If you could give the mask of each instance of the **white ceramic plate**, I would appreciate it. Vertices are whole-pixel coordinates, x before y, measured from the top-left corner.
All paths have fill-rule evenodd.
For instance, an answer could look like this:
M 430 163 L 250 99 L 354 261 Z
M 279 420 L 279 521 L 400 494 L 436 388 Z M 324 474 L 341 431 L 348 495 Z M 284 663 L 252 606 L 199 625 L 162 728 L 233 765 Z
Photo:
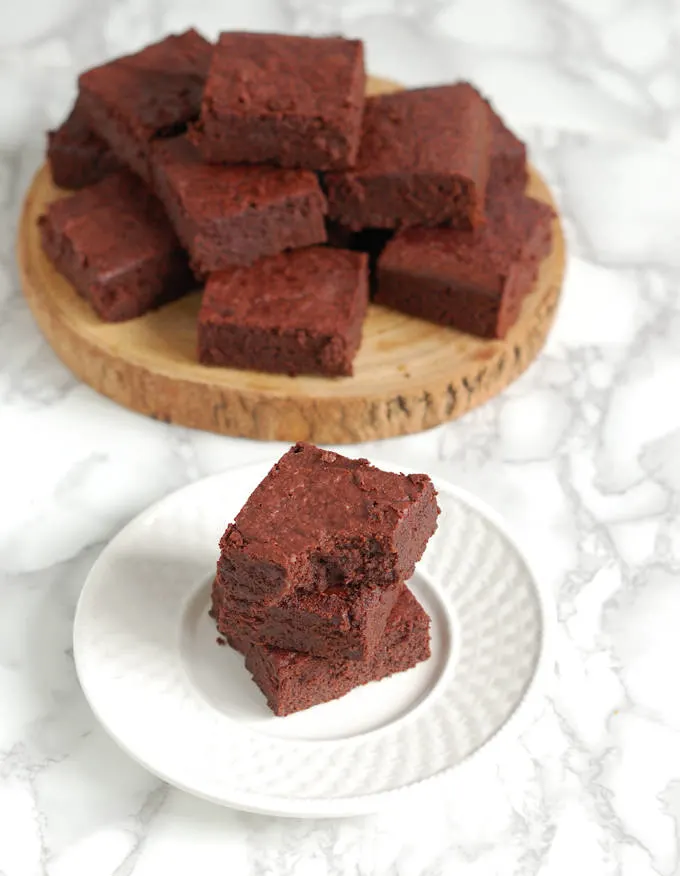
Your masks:
M 224 805 L 273 814 L 307 816 L 351 815 L 376 810 L 404 789 L 455 769 L 519 720 L 546 669 L 546 606 L 523 558 L 488 509 L 452 485 L 435 479 L 441 510 L 439 526 L 410 585 L 432 619 L 432 658 L 409 671 L 355 690 L 343 698 L 284 718 L 274 718 L 236 651 L 216 645 L 216 630 L 208 614 L 209 589 L 220 535 L 273 463 L 272 459 L 201 481 L 170 495 L 135 519 L 104 549 L 84 585 L 75 620 L 74 653 L 82 688 L 99 720 L 121 747 L 147 768 L 177 787 Z M 382 468 L 396 470 L 392 465 L 376 462 Z

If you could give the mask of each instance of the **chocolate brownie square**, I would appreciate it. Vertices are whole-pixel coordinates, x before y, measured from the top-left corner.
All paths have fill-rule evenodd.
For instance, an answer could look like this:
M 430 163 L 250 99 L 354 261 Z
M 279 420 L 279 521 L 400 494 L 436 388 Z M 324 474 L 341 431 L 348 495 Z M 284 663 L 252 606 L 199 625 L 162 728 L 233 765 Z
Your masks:
M 352 374 L 354 357 L 359 347 L 368 299 L 367 257 L 363 254 L 323 247 L 313 247 L 285 253 L 259 261 L 250 267 L 215 272 L 208 277 L 198 319 L 198 357 L 205 364 L 290 374 L 318 374 L 332 377 Z
M 108 143 L 118 159 L 137 173 L 141 178 L 150 184 L 149 145 L 154 139 L 174 136 L 185 130 L 188 123 L 198 117 L 201 99 L 213 46 L 194 30 L 178 35 L 171 35 L 135 54 L 119 58 L 85 72 L 79 77 L 80 99 L 94 130 Z
M 162 202 L 180 238 L 190 253 L 193 267 L 200 275 L 237 265 L 248 265 L 260 258 L 291 249 L 326 242 L 324 219 L 326 202 L 315 174 L 302 170 L 288 170 L 259 166 L 224 166 L 204 164 L 196 148 L 184 136 L 154 143 L 151 152 L 151 165 L 154 188 Z
M 406 670 L 428 659 L 430 655 L 429 618 L 410 591 L 405 586 L 389 618 L 383 639 L 373 656 L 367 660 L 326 659 L 290 650 L 284 650 L 253 642 L 239 629 L 230 630 L 226 635 L 230 645 L 245 655 L 245 664 L 265 696 L 270 709 L 278 716 L 284 716 L 341 697 L 356 687 Z
M 118 172 L 66 198 L 51 203 L 39 222 L 43 248 L 59 272 L 69 280 L 103 320 L 115 322 L 134 318 L 159 305 L 179 297 L 196 285 L 186 259 L 160 204 L 128 170 Z
M 489 169 L 491 133 L 488 108 L 476 90 L 465 83 L 455 85 L 398 92 L 367 98 L 365 108 L 357 166 L 344 172 L 332 172 L 325 175 L 330 218 L 354 230 L 370 227 L 389 228 L 416 225 L 436 226 L 444 223 L 467 229 L 483 223 L 485 194 Z
M 388 618 L 405 585 L 399 582 L 382 586 L 368 585 L 363 586 L 339 585 L 329 587 L 324 592 L 295 590 L 276 604 L 269 606 L 233 598 L 229 589 L 217 575 L 212 590 L 212 612 L 220 632 L 225 636 L 237 628 L 251 641 L 275 647 L 312 654 L 318 657 L 363 660 L 373 657 L 382 639 Z
M 524 297 L 530 292 L 537 273 L 538 263 L 550 252 L 553 212 L 548 205 L 513 191 L 504 191 L 489 199 L 487 225 L 473 233 L 444 228 L 435 229 L 411 228 L 398 233 L 388 244 L 379 259 L 376 302 L 427 320 L 486 338 L 503 338 L 518 317 Z
M 299 442 L 280 459 L 256 488 L 222 538 L 218 570 L 221 581 L 235 598 L 271 605 L 297 589 L 325 591 L 328 587 L 345 584 L 382 586 L 409 579 L 437 525 L 438 508 L 434 486 L 427 475 L 406 475 L 383 471 L 370 465 L 366 459 L 352 459 Z
M 107 143 L 91 130 L 87 115 L 83 109 L 81 101 L 77 100 L 68 117 L 58 129 L 48 132 L 47 158 L 54 183 L 63 188 L 75 190 L 94 184 L 109 174 L 121 168 L 121 164 L 111 151 Z
M 222 33 L 215 48 L 201 107 L 201 116 L 192 134 L 206 161 L 232 163 L 262 163 L 319 170 L 347 168 L 354 164 L 358 149 L 364 100 L 365 76 L 362 42 L 355 40 L 248 33 Z

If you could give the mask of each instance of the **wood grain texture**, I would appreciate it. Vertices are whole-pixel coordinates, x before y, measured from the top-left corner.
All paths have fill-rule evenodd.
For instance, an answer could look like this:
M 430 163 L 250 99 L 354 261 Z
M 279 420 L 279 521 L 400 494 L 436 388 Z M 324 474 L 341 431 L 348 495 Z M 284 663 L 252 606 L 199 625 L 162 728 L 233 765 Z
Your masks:
M 371 304 L 353 378 L 292 377 L 201 366 L 196 360 L 196 318 L 200 297 L 199 292 L 136 320 L 120 324 L 103 324 L 64 278 L 57 273 L 42 251 L 36 221 L 49 202 L 68 193 L 54 187 L 46 165 L 38 172 L 25 199 L 17 243 L 19 267 L 24 294 L 41 329 L 58 356 L 85 383 L 124 406 L 162 420 L 219 433 L 268 440 L 308 440 L 319 443 L 352 443 L 417 432 L 457 417 L 498 394 L 527 368 L 544 344 L 559 298 L 564 273 L 564 240 L 559 220 L 555 219 L 553 253 L 543 262 L 534 290 L 525 300 L 520 318 L 503 342 L 482 340 Z M 529 194 L 553 204 L 547 186 L 532 169 Z M 370 79 L 369 94 L 399 89 L 394 83 Z

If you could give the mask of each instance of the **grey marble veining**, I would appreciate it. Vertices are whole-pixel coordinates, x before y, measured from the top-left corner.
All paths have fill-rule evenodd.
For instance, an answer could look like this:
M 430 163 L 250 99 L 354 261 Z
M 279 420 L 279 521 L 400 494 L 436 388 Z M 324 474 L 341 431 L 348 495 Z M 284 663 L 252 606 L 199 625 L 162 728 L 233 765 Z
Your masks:
M 680 659 L 680 416 L 676 399 L 680 378 L 680 67 L 680 7 L 669 0 L 343 0 L 94 0 L 25 0 L 0 6 L 0 474 L 0 876 L 150 876 L 158 874 L 342 874 L 556 876 L 639 876 L 680 873 L 680 703 L 674 671 Z M 75 77 L 81 68 L 193 24 L 212 37 L 222 28 L 342 33 L 366 39 L 371 71 L 415 85 L 467 77 L 483 89 L 530 144 L 533 160 L 552 185 L 563 211 L 570 247 L 567 283 L 554 331 L 542 358 L 504 395 L 460 421 L 419 435 L 364 446 L 366 453 L 428 469 L 470 489 L 503 514 L 557 601 L 556 680 L 539 718 L 500 758 L 483 760 L 468 787 L 441 788 L 391 813 L 343 821 L 284 821 L 219 809 L 167 788 L 118 751 L 95 722 L 80 694 L 70 652 L 73 609 L 84 577 L 102 545 L 136 512 L 180 484 L 271 453 L 271 446 L 172 428 L 123 411 L 75 381 L 46 346 L 19 294 L 13 250 L 20 200 L 42 156 L 45 129 L 61 120 L 75 94 Z

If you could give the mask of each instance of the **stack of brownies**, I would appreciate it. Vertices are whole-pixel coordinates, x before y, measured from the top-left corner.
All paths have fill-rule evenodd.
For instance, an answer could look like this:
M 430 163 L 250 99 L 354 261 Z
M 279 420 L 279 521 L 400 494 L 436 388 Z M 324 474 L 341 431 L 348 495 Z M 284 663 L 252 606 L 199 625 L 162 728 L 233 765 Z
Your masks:
M 245 656 L 246 665 L 275 715 L 284 715 L 342 696 L 355 687 L 410 668 L 429 657 L 429 618 L 404 582 L 410 578 L 435 528 L 439 511 L 433 484 L 427 476 L 395 474 L 376 469 L 365 460 L 353 460 L 308 444 L 293 445 L 256 488 L 222 538 L 212 597 L 212 611 L 220 635 Z
M 201 285 L 205 286 L 198 321 L 198 356 L 202 363 L 294 374 L 351 375 L 371 291 L 379 304 L 484 337 L 503 337 L 516 319 L 551 243 L 551 208 L 527 196 L 526 150 L 473 87 L 465 83 L 365 98 L 363 43 L 355 40 L 225 32 L 214 46 L 192 30 L 81 74 L 78 99 L 69 120 L 49 137 L 48 158 L 56 184 L 81 191 L 51 205 L 41 221 L 43 245 L 49 257 L 105 321 L 134 318 Z

